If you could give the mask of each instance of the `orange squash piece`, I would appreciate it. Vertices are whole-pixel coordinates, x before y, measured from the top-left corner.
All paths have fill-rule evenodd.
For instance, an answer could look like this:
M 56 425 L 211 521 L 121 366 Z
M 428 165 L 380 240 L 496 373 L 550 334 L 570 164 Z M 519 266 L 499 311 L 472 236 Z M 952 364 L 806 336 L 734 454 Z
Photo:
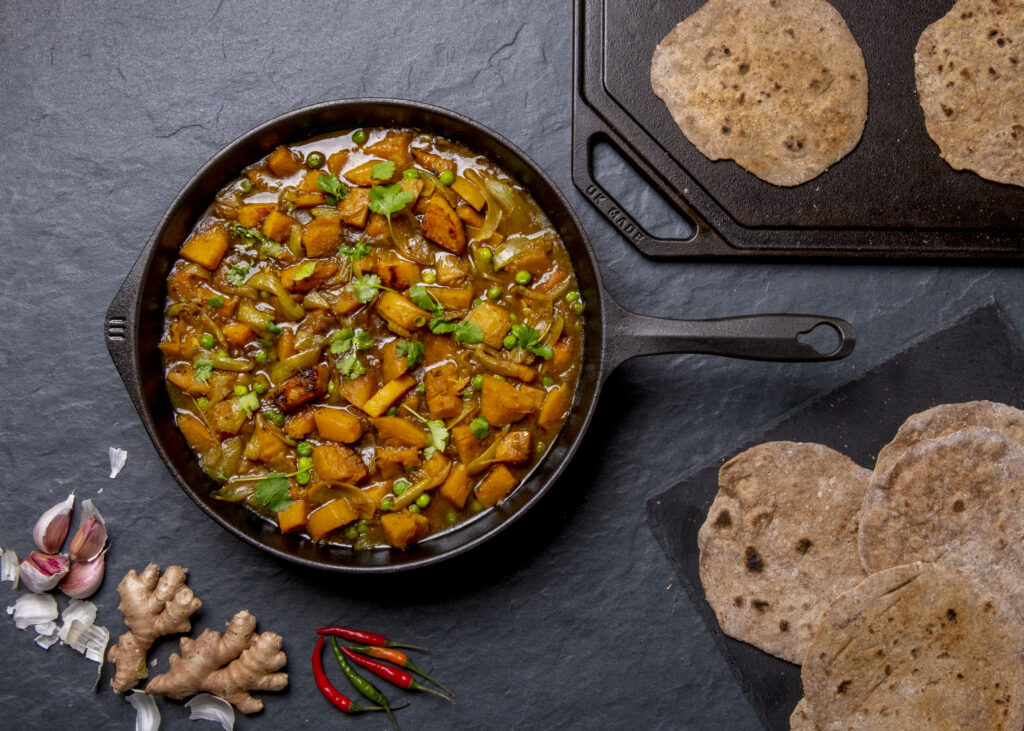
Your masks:
M 182 257 L 212 271 L 216 269 L 227 250 L 229 243 L 228 233 L 223 227 L 215 226 L 195 234 L 188 239 L 179 252 Z
M 422 221 L 421 230 L 424 237 L 453 253 L 461 255 L 465 251 L 467 240 L 464 225 L 462 220 L 442 195 L 436 193 L 431 197 Z
M 371 419 L 371 423 L 376 430 L 379 438 L 388 446 L 406 446 L 421 449 L 427 446 L 428 434 L 415 424 L 404 418 L 396 416 L 385 417 Z
M 252 329 L 244 323 L 234 320 L 221 327 L 222 331 L 226 339 L 236 348 L 242 348 L 254 337 L 254 333 Z
M 460 462 L 454 466 L 448 477 L 441 486 L 439 492 L 444 498 L 460 509 L 464 507 L 472 488 L 468 473 L 465 465 Z
M 412 376 L 406 374 L 386 383 L 367 401 L 360 407 L 372 417 L 379 417 L 417 384 Z
M 323 406 L 319 406 L 314 409 L 314 417 L 317 431 L 322 439 L 346 443 L 353 443 L 359 440 L 363 433 L 362 423 L 358 417 L 351 413 L 342 409 Z
M 323 505 L 309 514 L 306 525 L 311 538 L 315 541 L 319 541 L 335 530 L 356 520 L 358 515 L 344 499 L 336 499 Z
M 283 241 L 287 240 L 291 232 L 292 226 L 298 224 L 297 220 L 285 214 L 278 211 L 271 211 L 264 220 L 262 230 L 265 235 L 277 241 Z
M 367 475 L 367 469 L 357 453 L 348 447 L 339 444 L 318 445 L 313 448 L 312 457 L 317 476 L 324 480 L 356 484 Z
M 341 221 L 354 227 L 362 229 L 366 226 L 369 213 L 369 190 L 365 188 L 352 188 L 343 200 L 339 202 L 338 207 Z
M 475 488 L 476 498 L 486 507 L 492 507 L 509 495 L 518 484 L 518 480 L 504 464 L 499 464 L 491 469 Z
M 517 388 L 506 381 L 499 381 L 491 375 L 483 378 L 480 401 L 482 413 L 491 426 L 501 427 L 519 420 L 541 407 L 546 392 L 532 387 L 524 386 Z
M 302 166 L 302 162 L 298 155 L 293 152 L 286 146 L 280 146 L 271 153 L 268 159 L 268 167 L 273 175 L 280 178 L 289 177 L 299 171 Z
M 280 530 L 284 533 L 294 532 L 302 529 L 306 524 L 308 509 L 307 503 L 303 500 L 295 500 L 285 509 L 277 513 L 277 518 Z
M 495 461 L 520 464 L 529 460 L 531 448 L 531 435 L 529 431 L 523 430 L 519 431 L 511 431 L 504 436 L 496 449 L 495 456 Z
M 421 514 L 414 514 L 407 512 L 398 513 L 386 513 L 381 518 L 381 525 L 384 531 L 387 542 L 393 547 L 400 550 L 404 550 L 412 543 L 423 537 L 429 527 L 429 520 Z

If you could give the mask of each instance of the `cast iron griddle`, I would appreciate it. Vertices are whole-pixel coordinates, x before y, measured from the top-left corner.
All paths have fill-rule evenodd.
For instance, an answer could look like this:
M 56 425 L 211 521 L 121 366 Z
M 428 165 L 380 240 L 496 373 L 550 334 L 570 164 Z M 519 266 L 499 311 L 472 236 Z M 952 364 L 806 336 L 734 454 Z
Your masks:
M 574 61 L 573 178 L 577 187 L 640 251 L 654 258 L 709 258 L 743 256 L 785 256 L 903 258 L 1024 258 L 1024 188 L 986 181 L 970 171 L 955 171 L 939 157 L 938 146 L 928 137 L 916 92 L 913 55 L 921 31 L 948 11 L 953 1 L 917 0 L 904 3 L 858 0 L 832 0 L 862 49 L 869 75 L 869 108 L 866 128 L 858 147 L 822 175 L 797 187 L 781 188 L 762 181 L 729 160 L 709 161 L 683 136 L 662 101 L 654 95 L 649 78 L 650 61 L 656 45 L 677 24 L 699 8 L 704 0 L 576 0 Z M 593 177 L 592 150 L 600 141 L 613 145 L 693 223 L 695 232 L 689 240 L 652 237 Z
M 999 306 L 990 304 L 971 311 L 949 326 L 915 342 L 860 377 L 788 413 L 746 443 L 723 455 L 722 459 L 648 500 L 648 517 L 654 531 L 746 695 L 768 729 L 788 729 L 790 713 L 802 695 L 799 667 L 724 635 L 705 597 L 699 577 L 697 535 L 718 488 L 717 477 L 720 464 L 752 445 L 768 441 L 783 440 L 823 443 L 845 454 L 864 467 L 872 468 L 877 454 L 908 416 L 941 403 L 986 399 L 1021 407 L 1024 402 L 1024 343 Z

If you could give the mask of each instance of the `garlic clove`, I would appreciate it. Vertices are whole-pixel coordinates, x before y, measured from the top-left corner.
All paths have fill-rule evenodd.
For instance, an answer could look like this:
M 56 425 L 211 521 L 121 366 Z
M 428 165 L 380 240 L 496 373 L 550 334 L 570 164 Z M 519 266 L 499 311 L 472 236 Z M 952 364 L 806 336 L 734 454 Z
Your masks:
M 80 526 L 72 540 L 69 552 L 70 558 L 75 561 L 91 561 L 97 557 L 103 549 L 107 539 L 107 533 L 102 516 L 93 504 L 91 500 L 87 499 L 82 502 L 83 509 Z
M 54 587 L 68 574 L 70 567 L 69 559 L 64 555 L 50 555 L 32 551 L 28 558 L 22 560 L 20 564 L 20 579 L 25 588 L 34 593 L 42 593 L 48 591 Z
M 61 549 L 68 533 L 75 496 L 72 492 L 67 499 L 55 505 L 49 509 L 38 519 L 33 531 L 33 538 L 38 549 L 47 554 L 55 554 Z
M 99 588 L 103 581 L 105 570 L 105 553 L 101 553 L 91 561 L 72 563 L 68 572 L 60 583 L 60 588 L 63 593 L 74 599 L 84 599 L 94 594 Z

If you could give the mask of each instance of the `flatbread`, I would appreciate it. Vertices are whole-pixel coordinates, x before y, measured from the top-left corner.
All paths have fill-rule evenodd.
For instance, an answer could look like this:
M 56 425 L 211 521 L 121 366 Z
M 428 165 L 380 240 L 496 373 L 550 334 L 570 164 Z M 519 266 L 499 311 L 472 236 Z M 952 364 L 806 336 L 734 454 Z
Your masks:
M 861 137 L 867 117 L 868 79 L 862 52 L 839 13 L 826 0 L 711 0 L 675 27 L 657 46 L 651 62 L 652 89 L 663 101 L 685 136 L 710 160 L 730 159 L 760 178 L 779 186 L 795 186 L 817 177 L 853 149 Z
M 806 699 L 801 699 L 796 706 L 790 718 L 790 731 L 816 731 L 817 728 L 810 715 L 810 711 L 808 707 Z
M 855 544 L 860 508 L 872 474 L 843 455 L 820 444 L 773 442 L 755 446 L 724 464 L 719 473 L 720 489 L 698 534 L 700 578 L 708 601 L 725 633 L 793 663 L 800 663 L 821 615 L 831 598 L 865 578 Z
M 859 532 L 859 549 L 864 568 L 870 573 L 909 561 L 938 561 L 963 571 L 1003 594 L 1018 611 L 1024 611 L 1024 447 L 1004 434 L 984 427 L 969 427 L 943 437 L 918 443 L 903 453 L 888 471 L 874 479 L 865 498 Z
M 1019 731 L 1024 725 L 1024 628 L 1006 601 L 983 585 L 941 564 L 918 563 L 896 567 L 873 575 L 830 605 L 810 646 L 801 672 L 806 702 L 805 709 L 818 729 L 983 730 Z
M 927 27 L 918 41 L 915 56 L 916 83 L 928 133 L 939 147 L 942 158 L 956 170 L 966 169 L 995 182 L 1024 186 L 1024 0 L 958 0 L 944 17 Z
M 943 404 L 910 416 L 901 426 L 892 441 L 883 448 L 877 457 L 875 471 L 879 475 L 889 469 L 899 456 L 910 447 L 921 441 L 941 437 L 970 426 L 981 426 L 1000 431 L 1019 443 L 1024 444 L 1024 411 L 999 403 L 987 401 L 974 401 L 962 403 Z

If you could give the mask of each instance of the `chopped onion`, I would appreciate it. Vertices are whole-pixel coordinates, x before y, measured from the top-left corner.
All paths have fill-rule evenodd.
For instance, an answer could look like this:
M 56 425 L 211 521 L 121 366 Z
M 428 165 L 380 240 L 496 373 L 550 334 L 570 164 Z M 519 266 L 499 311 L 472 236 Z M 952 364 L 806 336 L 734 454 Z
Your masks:
M 0 558 L 0 581 L 12 581 L 13 588 L 17 590 L 20 574 L 20 566 L 18 557 L 14 550 L 10 549 L 4 550 L 0 549 L 2 552 L 2 558 Z
M 17 599 L 16 604 L 8 608 L 8 614 L 12 614 L 17 628 L 22 630 L 28 627 L 49 622 L 56 619 L 58 615 L 57 603 L 54 597 L 48 594 L 25 594 Z
M 154 698 L 141 691 L 135 690 L 125 698 L 131 704 L 136 711 L 135 731 L 158 731 L 161 723 L 161 717 Z
M 116 478 L 125 465 L 127 457 L 127 451 L 116 447 L 109 447 L 110 473 L 110 479 Z
M 235 720 L 235 714 L 232 705 L 225 700 L 209 693 L 202 693 L 197 695 L 184 705 L 190 710 L 190 720 L 206 720 L 220 723 L 224 731 L 232 731 Z

